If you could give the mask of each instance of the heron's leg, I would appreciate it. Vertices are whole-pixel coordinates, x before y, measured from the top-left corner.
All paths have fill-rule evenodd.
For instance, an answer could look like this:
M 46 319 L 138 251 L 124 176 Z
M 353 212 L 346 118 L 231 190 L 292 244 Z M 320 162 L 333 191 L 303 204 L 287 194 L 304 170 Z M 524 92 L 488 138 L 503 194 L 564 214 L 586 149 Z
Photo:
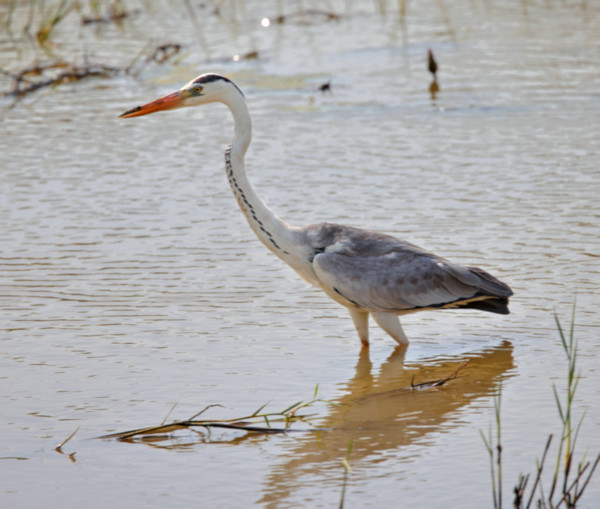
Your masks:
M 368 322 L 369 313 L 364 311 L 359 310 L 354 308 L 348 308 L 356 329 L 358 333 L 362 345 L 368 347 L 369 343 L 369 339 Z
M 392 313 L 374 313 L 372 315 L 377 324 L 394 339 L 401 345 L 407 345 L 409 342 L 401 326 L 398 316 Z

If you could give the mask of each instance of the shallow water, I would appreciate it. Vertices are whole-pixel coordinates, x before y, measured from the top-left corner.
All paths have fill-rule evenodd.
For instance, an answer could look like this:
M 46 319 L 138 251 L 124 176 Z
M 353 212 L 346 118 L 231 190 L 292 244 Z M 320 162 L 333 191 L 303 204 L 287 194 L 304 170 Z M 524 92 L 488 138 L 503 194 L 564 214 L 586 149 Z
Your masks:
M 586 411 L 577 451 L 594 455 L 600 448 L 599 390 L 595 381 L 600 353 L 597 288 L 600 281 L 598 134 L 600 129 L 600 10 L 593 4 L 472 3 L 410 2 L 403 22 L 391 1 L 383 14 L 374 2 L 332 5 L 343 17 L 334 23 L 313 19 L 262 28 L 259 20 L 277 13 L 277 3 L 265 1 L 223 11 L 221 19 L 199 11 L 196 27 L 182 4 L 152 1 L 127 4 L 142 11 L 121 27 L 79 27 L 78 14 L 72 12 L 54 34 L 54 54 L 93 58 L 114 65 L 127 65 L 149 42 L 182 42 L 185 51 L 175 63 L 148 66 L 138 79 L 124 76 L 45 89 L 13 106 L 4 98 L 1 119 L 0 393 L 3 421 L 0 433 L 1 505 L 7 507 L 171 506 L 192 503 L 206 507 L 335 507 L 339 504 L 348 444 L 353 441 L 345 499 L 346 507 L 396 506 L 399 502 L 416 507 L 491 507 L 488 458 L 479 433 L 493 421 L 493 396 L 502 388 L 505 501 L 509 504 L 518 473 L 533 472 L 548 435 L 561 430 L 551 385 L 564 389 L 566 366 L 552 312 L 568 327 L 575 297 L 580 378 L 576 402 L 577 416 Z M 245 91 L 253 117 L 255 139 L 246 158 L 251 180 L 267 204 L 290 223 L 340 222 L 395 234 L 460 263 L 481 266 L 513 286 L 510 316 L 458 311 L 414 314 L 402 320 L 412 345 L 404 352 L 373 325 L 370 353 L 362 352 L 347 312 L 296 277 L 254 238 L 227 187 L 221 153 L 231 138 L 232 120 L 220 105 L 124 121 L 116 118 L 124 110 L 169 92 L 202 71 L 228 74 Z M 129 444 L 92 439 L 101 435 L 160 423 L 175 405 L 169 419 L 186 419 L 211 403 L 225 406 L 208 410 L 210 418 L 244 416 L 268 402 L 273 411 L 311 398 L 318 383 L 320 397 L 345 406 L 316 405 L 317 425 L 333 431 L 283 435 L 243 435 L 233 432 L 183 433 L 162 442 Z M 0 45 L 0 67 L 15 70 L 44 55 L 18 36 L 28 12 L 14 12 L 12 39 L 5 30 Z M 468 360 L 461 377 L 438 390 L 417 393 L 400 390 L 411 384 L 446 377 Z M 440 93 L 432 99 L 425 59 L 430 46 L 440 62 Z M 599 476 L 593 478 L 581 507 L 593 507 L 600 496 Z M 230 56 L 258 49 L 259 59 L 233 63 Z M 60 455 L 53 448 L 78 428 Z M 319 93 L 317 87 L 330 79 L 332 93 Z

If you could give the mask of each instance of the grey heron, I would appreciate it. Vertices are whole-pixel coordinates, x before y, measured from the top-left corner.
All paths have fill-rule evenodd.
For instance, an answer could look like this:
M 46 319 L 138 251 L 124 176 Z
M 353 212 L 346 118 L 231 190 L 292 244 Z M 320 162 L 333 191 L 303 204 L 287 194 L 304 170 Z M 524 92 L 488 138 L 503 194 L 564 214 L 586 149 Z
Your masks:
M 300 227 L 289 225 L 272 212 L 260 199 L 249 182 L 245 169 L 245 155 L 251 141 L 252 131 L 251 119 L 244 94 L 230 79 L 216 74 L 204 74 L 194 79 L 177 91 L 123 113 L 120 118 L 129 118 L 166 110 L 215 102 L 221 102 L 229 108 L 234 120 L 234 136 L 232 144 L 225 150 L 225 170 L 232 191 L 250 227 L 263 244 L 296 271 L 304 280 L 321 289 L 331 298 L 348 309 L 363 346 L 369 346 L 368 320 L 371 315 L 379 326 L 401 345 L 409 343 L 398 317 L 415 311 L 449 308 L 471 308 L 501 314 L 508 314 L 508 298 L 513 293 L 509 286 L 479 268 L 458 265 L 403 240 L 384 234 L 327 222 Z

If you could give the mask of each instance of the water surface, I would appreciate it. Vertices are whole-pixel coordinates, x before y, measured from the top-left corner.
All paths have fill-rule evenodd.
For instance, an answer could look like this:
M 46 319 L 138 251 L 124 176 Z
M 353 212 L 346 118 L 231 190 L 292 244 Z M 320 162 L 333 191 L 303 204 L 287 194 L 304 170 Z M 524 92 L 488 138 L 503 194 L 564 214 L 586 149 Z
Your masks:
M 508 500 L 519 473 L 533 472 L 548 434 L 561 430 L 551 385 L 564 389 L 566 366 L 552 315 L 555 311 L 567 327 L 575 297 L 580 379 L 576 401 L 578 416 L 585 412 L 579 452 L 600 450 L 599 392 L 595 379 L 600 351 L 598 320 L 600 176 L 598 172 L 600 13 L 594 5 L 411 2 L 402 21 L 393 2 L 381 13 L 376 2 L 331 4 L 342 19 L 330 23 L 315 18 L 263 28 L 260 19 L 278 14 L 277 2 L 249 2 L 217 17 L 200 11 L 195 25 L 182 3 L 141 1 L 127 4 L 141 12 L 121 26 L 81 27 L 72 12 L 54 33 L 54 54 L 126 66 L 148 43 L 177 42 L 185 46 L 178 61 L 148 67 L 138 76 L 86 81 L 44 90 L 13 105 L 5 98 L 1 115 L 0 393 L 3 421 L 0 444 L 3 507 L 105 507 L 109 505 L 159 507 L 193 503 L 208 507 L 336 507 L 339 502 L 348 443 L 353 440 L 346 506 L 491 507 L 488 458 L 479 434 L 493 419 L 493 398 L 502 386 L 505 496 Z M 119 113 L 177 88 L 201 72 L 220 72 L 234 79 L 245 92 L 253 117 L 255 138 L 246 160 L 251 180 L 268 205 L 292 225 L 328 220 L 392 233 L 460 263 L 481 266 L 510 284 L 515 292 L 509 317 L 465 311 L 414 314 L 402 320 L 411 345 L 405 352 L 373 325 L 371 352 L 362 352 L 347 312 L 296 277 L 256 240 L 236 207 L 223 172 L 222 152 L 233 133 L 228 111 L 218 105 L 123 121 Z M 211 403 L 225 406 L 209 410 L 211 418 L 244 416 L 266 403 L 274 410 L 311 397 L 318 383 L 320 397 L 345 406 L 317 405 L 318 425 L 334 431 L 283 436 L 188 432 L 152 445 L 93 440 L 103 434 L 160 423 L 174 405 L 170 418 L 186 419 Z M 45 54 L 19 35 L 28 11 L 13 13 L 13 35 L 2 32 L 0 66 L 14 71 Z M 412 383 L 445 377 L 468 360 L 463 377 L 436 391 L 414 393 L 400 390 Z M 430 97 L 426 50 L 432 48 L 440 64 L 438 96 Z M 600 496 L 600 484 L 595 477 L 581 506 L 591 508 Z M 259 59 L 234 63 L 231 56 L 259 50 Z M 74 458 L 53 449 L 78 427 L 78 433 L 63 449 Z M 332 93 L 319 93 L 318 86 L 330 80 Z

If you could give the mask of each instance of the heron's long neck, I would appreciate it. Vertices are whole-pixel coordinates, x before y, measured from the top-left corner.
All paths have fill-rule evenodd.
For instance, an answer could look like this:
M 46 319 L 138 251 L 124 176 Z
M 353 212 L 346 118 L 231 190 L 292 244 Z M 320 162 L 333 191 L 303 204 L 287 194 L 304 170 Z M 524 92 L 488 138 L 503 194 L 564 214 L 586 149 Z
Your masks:
M 250 226 L 262 243 L 281 258 L 285 259 L 289 253 L 286 249 L 290 241 L 291 228 L 285 222 L 280 219 L 261 201 L 248 180 L 245 168 L 244 158 L 252 137 L 252 129 L 250 116 L 243 97 L 237 95 L 226 102 L 233 116 L 235 124 L 235 135 L 232 143 L 225 152 L 226 171 L 229 183 L 236 199 Z

